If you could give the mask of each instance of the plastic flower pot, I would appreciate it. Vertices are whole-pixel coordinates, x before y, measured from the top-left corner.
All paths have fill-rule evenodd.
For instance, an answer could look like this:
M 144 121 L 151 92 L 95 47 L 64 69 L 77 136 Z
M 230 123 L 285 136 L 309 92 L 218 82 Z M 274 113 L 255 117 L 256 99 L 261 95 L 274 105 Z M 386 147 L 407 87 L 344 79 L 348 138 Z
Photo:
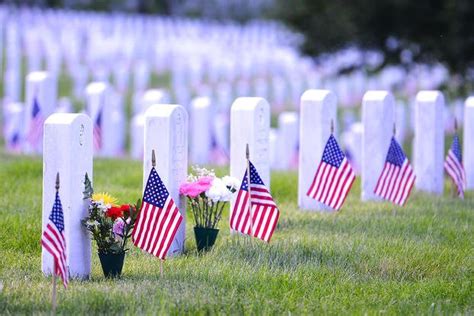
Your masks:
M 195 225 L 194 230 L 196 240 L 197 248 L 199 252 L 206 251 L 210 250 L 214 244 L 216 240 L 219 231 L 218 229 L 210 228 L 196 227 Z
M 125 252 L 120 253 L 116 254 L 110 253 L 99 253 L 99 257 L 104 275 L 107 278 L 117 278 L 121 276 L 123 266 L 124 262 Z

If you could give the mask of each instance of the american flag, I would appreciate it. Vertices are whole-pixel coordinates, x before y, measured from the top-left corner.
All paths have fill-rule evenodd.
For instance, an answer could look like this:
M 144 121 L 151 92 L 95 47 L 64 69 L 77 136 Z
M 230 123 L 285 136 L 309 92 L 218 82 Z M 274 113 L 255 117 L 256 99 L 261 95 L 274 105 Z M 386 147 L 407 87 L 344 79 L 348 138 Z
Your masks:
M 416 178 L 415 174 L 409 161 L 405 155 L 401 147 L 396 140 L 392 137 L 386 160 L 384 167 L 375 187 L 374 192 L 377 195 L 383 198 L 399 205 L 404 205 L 409 196 Z
M 53 273 L 61 276 L 65 288 L 67 288 L 68 282 L 68 274 L 66 254 L 66 243 L 64 233 L 64 220 L 62 207 L 58 191 L 56 193 L 55 201 L 47 224 L 42 236 L 41 241 L 43 248 L 53 256 L 54 260 L 54 266 L 55 270 Z
M 329 138 L 324 150 L 321 162 L 318 167 L 313 181 L 307 193 L 308 196 L 315 199 L 324 204 L 336 210 L 339 210 L 343 204 L 348 193 L 355 179 L 355 174 L 343 152 L 341 150 L 336 140 L 332 134 Z
M 466 176 L 464 168 L 462 162 L 462 157 L 461 148 L 459 143 L 459 139 L 457 134 L 455 134 L 452 145 L 448 152 L 444 165 L 444 167 L 447 173 L 452 179 L 457 188 L 458 194 L 459 197 L 464 198 L 464 192 L 466 185 Z
M 212 135 L 211 140 L 211 148 L 210 159 L 213 164 L 219 165 L 223 165 L 227 164 L 229 160 L 228 155 L 223 147 L 219 144 L 218 143 L 216 138 L 215 135 Z
M 20 136 L 18 132 L 15 132 L 8 142 L 8 149 L 11 151 L 15 152 L 19 152 L 20 150 L 21 145 L 20 140 Z
M 38 102 L 36 96 L 33 99 L 32 115 L 27 134 L 27 139 L 30 144 L 32 148 L 36 148 L 40 142 L 43 132 L 43 128 L 44 118 L 41 112 L 41 109 Z
M 94 150 L 97 152 L 101 149 L 102 145 L 102 111 L 99 111 L 94 124 L 93 133 L 93 142 Z
M 143 197 L 143 201 L 139 215 L 132 235 L 134 244 L 138 247 L 164 260 L 183 218 L 161 179 L 153 166 L 148 179 Z
M 230 227 L 234 230 L 263 240 L 269 242 L 276 227 L 280 213 L 271 195 L 265 186 L 256 169 L 253 164 L 249 161 L 250 169 L 250 195 L 249 192 L 248 179 L 246 170 L 239 192 L 236 199 L 230 221 Z M 251 214 L 249 214 L 249 202 L 251 205 Z M 252 214 L 252 220 L 250 219 Z

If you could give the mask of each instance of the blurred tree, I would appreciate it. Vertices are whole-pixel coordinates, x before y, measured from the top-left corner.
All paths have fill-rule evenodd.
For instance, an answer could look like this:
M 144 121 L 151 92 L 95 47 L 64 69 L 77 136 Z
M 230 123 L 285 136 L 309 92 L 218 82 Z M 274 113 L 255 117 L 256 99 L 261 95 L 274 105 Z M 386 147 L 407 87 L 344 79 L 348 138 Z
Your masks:
M 440 62 L 446 65 L 452 73 L 465 76 L 474 71 L 474 0 L 354 0 L 350 1 L 338 0 L 327 1 L 321 0 L 276 0 L 276 5 L 271 15 L 286 22 L 291 28 L 304 34 L 305 40 L 301 49 L 306 53 L 313 56 L 351 46 L 355 46 L 365 49 L 374 49 L 382 51 L 386 57 L 383 65 L 390 63 L 408 64 L 412 62 Z

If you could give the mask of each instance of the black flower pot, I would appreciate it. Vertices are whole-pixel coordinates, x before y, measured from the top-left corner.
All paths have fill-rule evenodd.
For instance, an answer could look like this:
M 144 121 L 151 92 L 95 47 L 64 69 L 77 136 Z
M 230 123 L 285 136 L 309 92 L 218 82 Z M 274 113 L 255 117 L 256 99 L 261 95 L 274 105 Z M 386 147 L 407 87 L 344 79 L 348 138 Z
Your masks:
M 195 227 L 194 226 L 194 231 L 196 240 L 197 248 L 199 252 L 204 251 L 202 250 L 207 251 L 211 249 L 215 242 L 219 231 L 218 229 L 209 228 Z
M 121 276 L 123 266 L 124 262 L 125 252 L 120 253 L 116 254 L 110 253 L 100 253 L 99 251 L 99 256 L 103 272 L 106 278 L 117 278 Z

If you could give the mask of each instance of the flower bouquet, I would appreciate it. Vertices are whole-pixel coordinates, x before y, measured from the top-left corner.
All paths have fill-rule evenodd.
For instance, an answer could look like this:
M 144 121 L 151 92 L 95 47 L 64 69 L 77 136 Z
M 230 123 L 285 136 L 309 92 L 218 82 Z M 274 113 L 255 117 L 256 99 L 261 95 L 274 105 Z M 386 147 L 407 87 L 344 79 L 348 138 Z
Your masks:
M 238 180 L 232 177 L 226 176 L 222 178 L 216 177 L 214 171 L 192 166 L 193 173 L 188 176 L 187 181 L 180 186 L 180 194 L 187 196 L 188 204 L 192 212 L 195 223 L 194 229 L 198 251 L 209 250 L 214 244 L 219 230 L 216 228 L 222 216 L 223 209 L 232 196 L 237 190 L 240 184 Z
M 84 227 L 90 232 L 92 239 L 96 241 L 99 257 L 105 277 L 116 277 L 121 275 L 125 254 L 128 249 L 126 247 L 127 241 L 131 236 L 132 231 L 137 215 L 137 211 L 140 207 L 141 201 L 137 201 L 136 205 L 122 204 L 124 205 L 117 205 L 117 200 L 106 193 L 94 193 L 90 182 L 86 174 L 84 197 L 88 204 L 88 216 L 81 221 Z

